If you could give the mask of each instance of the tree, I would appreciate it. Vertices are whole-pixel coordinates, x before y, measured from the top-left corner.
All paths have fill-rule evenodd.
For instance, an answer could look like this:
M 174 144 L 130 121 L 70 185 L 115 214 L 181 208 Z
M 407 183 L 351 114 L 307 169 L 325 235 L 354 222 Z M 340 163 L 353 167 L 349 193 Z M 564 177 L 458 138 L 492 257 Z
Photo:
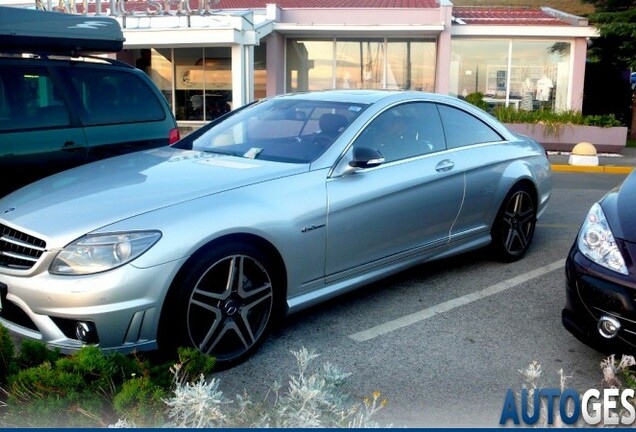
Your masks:
M 631 125 L 631 139 L 636 138 L 636 105 L 632 94 L 630 99 L 629 82 L 629 70 L 636 71 L 636 0 L 581 0 L 582 2 L 594 4 L 596 11 L 588 17 L 590 22 L 599 29 L 601 36 L 594 40 L 588 54 L 588 60 L 596 63 L 596 67 L 606 71 L 602 73 L 607 77 L 611 75 L 612 71 L 624 71 L 627 78 L 625 84 L 626 89 L 624 93 L 627 107 L 631 104 L 631 110 L 626 108 L 624 121 L 627 125 Z
M 599 28 L 601 34 L 600 38 L 595 39 L 589 53 L 590 60 L 614 65 L 620 69 L 636 69 L 636 0 L 580 0 L 584 2 L 593 4 L 597 11 L 589 16 L 590 23 Z

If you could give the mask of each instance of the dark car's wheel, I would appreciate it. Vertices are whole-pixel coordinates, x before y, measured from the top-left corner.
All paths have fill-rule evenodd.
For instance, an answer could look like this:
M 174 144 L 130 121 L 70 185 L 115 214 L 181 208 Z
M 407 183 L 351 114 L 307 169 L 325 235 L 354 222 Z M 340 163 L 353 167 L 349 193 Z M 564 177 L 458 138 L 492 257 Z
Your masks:
M 168 304 L 163 314 L 160 347 L 190 346 L 215 357 L 218 366 L 223 367 L 238 363 L 252 354 L 265 337 L 272 323 L 278 300 L 274 267 L 267 256 L 254 246 L 242 243 L 221 244 L 202 252 L 184 269 L 183 277 L 179 280 L 174 305 Z
M 499 258 L 510 263 L 523 257 L 527 251 L 533 238 L 536 222 L 536 208 L 532 193 L 529 187 L 520 183 L 514 187 L 508 194 L 504 200 L 493 225 L 492 232 L 493 249 Z

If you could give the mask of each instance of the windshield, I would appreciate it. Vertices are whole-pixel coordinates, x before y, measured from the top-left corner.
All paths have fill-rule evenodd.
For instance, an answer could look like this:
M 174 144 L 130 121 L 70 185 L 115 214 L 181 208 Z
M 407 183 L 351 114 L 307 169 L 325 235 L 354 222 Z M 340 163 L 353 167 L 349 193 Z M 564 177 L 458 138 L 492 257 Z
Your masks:
M 366 105 L 350 103 L 296 100 L 273 99 L 255 105 L 233 115 L 212 127 L 192 142 L 192 149 L 247 158 L 296 163 L 307 163 L 313 161 L 325 151 L 351 122 L 358 115 L 363 111 Z

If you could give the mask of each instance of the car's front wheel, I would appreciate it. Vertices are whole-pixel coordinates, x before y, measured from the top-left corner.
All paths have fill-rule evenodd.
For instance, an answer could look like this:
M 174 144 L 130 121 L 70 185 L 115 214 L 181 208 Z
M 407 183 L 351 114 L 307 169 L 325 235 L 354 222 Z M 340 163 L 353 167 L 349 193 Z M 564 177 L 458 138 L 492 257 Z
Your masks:
M 498 213 L 492 229 L 492 236 L 493 248 L 500 259 L 509 262 L 517 260 L 523 257 L 527 251 L 532 241 L 536 224 L 536 208 L 531 189 L 525 185 L 521 184 L 515 186 L 506 196 Z
M 245 243 L 230 243 L 218 245 L 199 254 L 188 264 L 180 280 L 174 304 L 166 304 L 167 312 L 162 315 L 162 332 L 164 336 L 168 335 L 168 341 L 162 341 L 169 346 L 190 346 L 215 357 L 219 367 L 227 366 L 240 362 L 252 354 L 264 339 L 271 325 L 278 301 L 274 268 L 268 257 L 256 247 Z

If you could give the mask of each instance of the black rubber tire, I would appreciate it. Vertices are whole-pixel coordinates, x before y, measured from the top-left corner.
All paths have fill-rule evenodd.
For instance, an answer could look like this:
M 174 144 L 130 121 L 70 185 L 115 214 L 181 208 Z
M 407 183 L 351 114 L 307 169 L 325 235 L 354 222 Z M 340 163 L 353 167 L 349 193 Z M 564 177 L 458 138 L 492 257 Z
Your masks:
M 175 351 L 177 347 L 193 347 L 216 358 L 216 369 L 223 369 L 244 361 L 257 349 L 266 337 L 280 309 L 278 294 L 285 291 L 279 285 L 276 269 L 269 257 L 258 248 L 248 243 L 234 242 L 216 245 L 199 252 L 186 264 L 167 298 L 160 324 L 159 345 L 161 351 Z
M 497 257 L 506 262 L 512 262 L 522 258 L 529 248 L 533 238 L 536 225 L 536 215 L 537 211 L 533 192 L 527 185 L 517 184 L 509 191 L 500 208 L 493 225 L 491 233 L 492 237 L 492 247 Z

